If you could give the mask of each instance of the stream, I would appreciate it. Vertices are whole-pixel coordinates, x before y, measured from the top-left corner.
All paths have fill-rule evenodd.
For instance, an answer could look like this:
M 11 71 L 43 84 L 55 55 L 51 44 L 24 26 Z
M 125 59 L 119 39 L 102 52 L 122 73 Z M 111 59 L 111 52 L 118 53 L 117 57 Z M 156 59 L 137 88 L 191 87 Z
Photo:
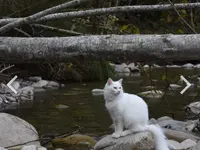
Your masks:
M 37 93 L 35 95 L 34 101 L 25 103 L 20 105 L 17 109 L 9 109 L 4 112 L 6 112 L 18 116 L 32 124 L 36 128 L 40 135 L 48 133 L 65 133 L 73 130 L 77 126 L 83 127 L 83 133 L 92 135 L 99 136 L 111 133 L 112 131 L 109 127 L 112 123 L 107 111 L 104 106 L 103 96 L 92 96 L 91 90 L 95 88 L 104 88 L 105 81 L 100 82 L 77 83 L 67 84 L 66 87 L 58 90 L 51 90 L 43 92 Z M 199 100 L 199 88 L 191 88 L 186 91 L 182 96 L 180 92 L 185 86 L 184 84 L 180 89 L 168 91 L 164 98 L 158 99 L 143 98 L 149 104 L 149 110 L 150 118 L 157 118 L 166 115 L 178 120 L 184 120 L 185 115 L 183 107 L 191 102 Z M 143 91 L 147 91 L 149 89 L 144 89 L 145 86 L 149 86 L 151 84 L 155 86 L 161 90 L 165 90 L 166 82 L 163 78 L 166 70 L 162 68 L 152 70 L 150 78 L 153 79 L 150 81 L 148 77 L 144 74 L 135 73 L 128 75 L 122 74 L 117 76 L 114 80 L 116 80 L 123 77 L 123 81 L 124 91 L 131 93 L 136 94 Z M 167 78 L 169 83 L 175 83 L 179 80 L 181 75 L 188 79 L 190 76 L 200 74 L 200 69 L 169 68 L 167 71 Z M 66 105 L 70 107 L 64 109 L 57 109 L 56 106 L 60 104 Z

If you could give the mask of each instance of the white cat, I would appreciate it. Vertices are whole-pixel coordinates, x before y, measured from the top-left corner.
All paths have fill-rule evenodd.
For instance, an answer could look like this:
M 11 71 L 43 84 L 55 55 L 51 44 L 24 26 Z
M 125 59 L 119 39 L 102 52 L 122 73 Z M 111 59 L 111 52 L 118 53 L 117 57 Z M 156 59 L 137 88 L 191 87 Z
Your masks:
M 113 122 L 115 131 L 112 135 L 113 138 L 118 138 L 135 132 L 148 131 L 154 134 L 156 141 L 156 150 L 169 150 L 165 136 L 161 128 L 155 125 L 148 125 L 149 116 L 148 115 L 148 107 L 144 100 L 138 96 L 132 94 L 124 93 L 122 85 L 122 78 L 118 81 L 113 81 L 113 80 L 109 78 L 104 88 L 104 93 L 105 105 L 110 115 Z

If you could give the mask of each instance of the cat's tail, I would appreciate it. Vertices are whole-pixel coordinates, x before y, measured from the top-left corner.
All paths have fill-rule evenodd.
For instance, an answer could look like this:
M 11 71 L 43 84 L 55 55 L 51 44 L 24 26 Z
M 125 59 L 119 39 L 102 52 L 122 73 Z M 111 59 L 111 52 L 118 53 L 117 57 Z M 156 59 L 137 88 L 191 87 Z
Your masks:
M 170 150 L 167 143 L 166 138 L 161 128 L 161 127 L 154 125 L 147 125 L 146 127 L 146 131 L 148 131 L 152 133 L 155 137 L 156 143 L 156 150 Z

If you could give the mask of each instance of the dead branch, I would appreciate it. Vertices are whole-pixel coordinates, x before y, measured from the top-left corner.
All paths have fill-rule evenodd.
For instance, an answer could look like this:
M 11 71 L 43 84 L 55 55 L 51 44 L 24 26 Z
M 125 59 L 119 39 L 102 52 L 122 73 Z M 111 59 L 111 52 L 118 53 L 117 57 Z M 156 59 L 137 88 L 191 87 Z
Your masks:
M 174 4 L 173 6 L 170 4 L 149 5 L 145 5 L 129 6 L 122 6 L 106 8 L 95 9 L 79 11 L 74 11 L 70 12 L 60 13 L 50 14 L 34 21 L 32 23 L 34 22 L 35 23 L 54 20 L 71 18 L 82 17 L 93 16 L 100 15 L 104 15 L 116 13 L 129 12 L 141 12 L 156 11 L 160 11 L 173 10 L 174 8 L 178 9 L 176 10 L 183 9 L 200 8 L 200 3 L 181 3 L 179 4 Z M 25 18 L 12 18 L 7 19 L 0 19 L 0 26 L 7 24 L 14 21 L 15 22 L 16 22 Z M 1 29 L 0 32 L 1 34 Z
M 20 29 L 16 28 L 13 29 L 19 32 L 28 37 L 31 37 L 31 35 Z
M 4 64 L 4 68 L 0 70 L 0 73 L 2 73 L 6 70 L 10 69 L 10 68 L 14 67 L 14 65 L 10 65 L 6 67 Z
M 65 8 L 72 7 L 76 6 L 84 2 L 86 2 L 89 0 L 71 0 L 73 1 L 63 3 L 63 4 L 58 5 L 39 12 L 35 14 L 24 18 L 10 23 L 0 28 L 0 34 L 2 34 L 12 29 L 12 28 L 19 27 L 21 25 L 25 24 L 29 24 L 40 18 L 49 14 L 54 13 L 60 10 Z
M 82 35 L 82 33 L 77 32 L 68 30 L 62 29 L 55 27 L 45 25 L 39 24 L 33 24 L 31 25 L 38 28 L 42 28 L 48 30 L 57 32 L 66 34 L 71 35 Z

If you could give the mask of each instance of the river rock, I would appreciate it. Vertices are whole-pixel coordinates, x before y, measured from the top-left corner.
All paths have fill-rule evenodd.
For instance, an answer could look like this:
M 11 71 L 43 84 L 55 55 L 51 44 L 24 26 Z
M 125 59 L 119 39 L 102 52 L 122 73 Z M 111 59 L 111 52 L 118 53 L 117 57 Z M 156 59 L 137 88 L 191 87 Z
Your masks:
M 170 117 L 168 116 L 164 116 L 159 118 L 156 120 L 159 122 L 166 120 L 174 120 Z
M 14 145 L 16 145 L 29 142 L 32 141 L 39 140 L 39 138 L 38 134 L 36 130 L 32 125 L 18 117 L 8 114 L 4 113 L 0 113 L 0 144 L 2 147 L 6 147 Z M 40 145 L 40 143 L 38 142 L 34 143 Z
M 60 104 L 55 107 L 58 109 L 64 109 L 69 108 L 69 106 L 61 104 Z
M 197 64 L 193 67 L 197 68 L 200 68 L 200 64 Z
M 194 65 L 190 63 L 188 63 L 181 66 L 188 69 L 195 67 L 194 66 Z
M 29 80 L 35 82 L 37 82 L 43 79 L 42 78 L 41 76 L 31 76 L 33 77 L 29 77 Z
M 48 150 L 44 147 L 43 147 L 36 145 L 26 145 L 24 146 L 23 146 L 21 150 Z
M 182 145 L 178 142 L 173 140 L 167 140 L 169 147 L 173 150 L 182 150 L 183 149 Z
M 200 102 L 198 101 L 199 102 L 195 102 L 191 103 L 185 107 L 185 111 L 189 113 L 199 114 L 200 112 Z
M 137 94 L 143 97 L 150 98 L 161 98 L 164 94 L 162 91 L 158 90 L 149 90 L 151 91 L 147 91 L 139 93 Z
M 155 145 L 155 141 L 152 134 L 148 132 L 139 132 L 134 134 L 128 135 L 124 137 L 117 138 L 117 139 L 111 137 L 113 136 L 109 135 L 105 137 L 99 141 L 98 141 L 94 147 L 95 150 L 130 150 L 154 150 Z
M 53 87 L 57 88 L 61 86 L 60 85 L 58 82 L 53 81 L 49 81 L 47 85 L 47 87 Z
M 194 141 L 190 139 L 186 139 L 188 140 L 184 140 L 184 141 L 180 143 L 183 148 L 186 149 L 190 148 L 198 144 Z
M 131 72 L 139 72 L 141 70 L 138 68 L 139 67 L 135 65 L 135 63 L 131 63 L 127 66 Z
M 46 86 L 47 86 L 48 82 L 49 81 L 43 80 L 41 80 L 37 82 L 32 84 L 32 87 L 37 88 L 42 88 Z
M 78 134 L 74 134 L 69 136 L 68 136 L 64 138 L 56 138 L 52 140 L 52 143 L 55 148 L 67 148 L 76 147 L 79 148 L 77 147 L 81 148 L 80 147 L 84 149 L 86 148 L 89 149 L 87 148 L 92 148 L 96 143 L 96 142 L 92 137 L 85 135 Z
M 187 149 L 189 150 L 200 150 L 200 143 L 199 141 L 196 145 L 190 148 Z
M 119 65 L 116 64 L 115 67 L 115 71 L 118 73 L 130 73 L 130 71 L 128 67 L 125 63 L 123 63 Z
M 94 96 L 103 95 L 104 93 L 104 89 L 93 89 L 92 92 L 93 97 Z

